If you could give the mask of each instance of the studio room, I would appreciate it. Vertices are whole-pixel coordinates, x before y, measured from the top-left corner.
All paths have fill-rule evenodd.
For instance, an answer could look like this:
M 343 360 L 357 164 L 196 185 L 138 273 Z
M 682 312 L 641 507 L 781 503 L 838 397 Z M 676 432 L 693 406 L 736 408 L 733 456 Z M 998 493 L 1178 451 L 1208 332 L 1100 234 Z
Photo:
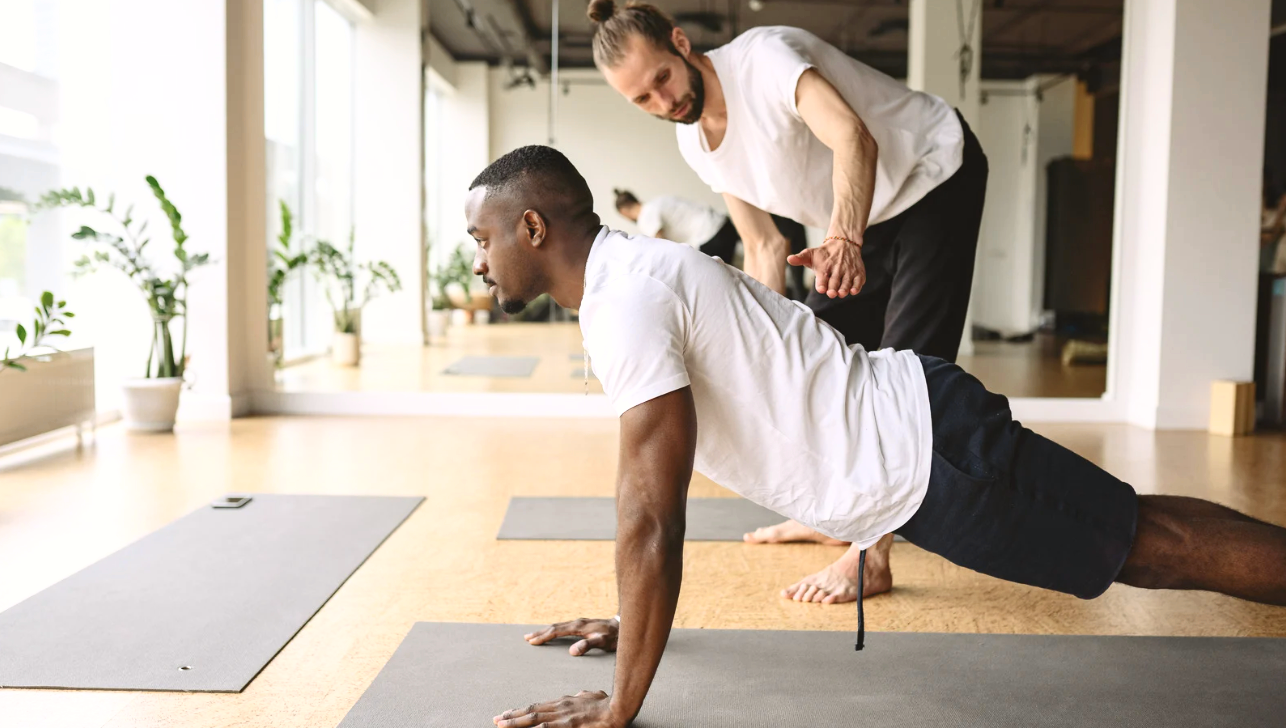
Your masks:
M 567 728 L 878 725 L 1075 726 L 1279 725 L 1286 708 L 1286 38 L 1286 2 L 1272 0 L 237 0 L 0 0 L 0 725 L 18 728 L 479 726 Z

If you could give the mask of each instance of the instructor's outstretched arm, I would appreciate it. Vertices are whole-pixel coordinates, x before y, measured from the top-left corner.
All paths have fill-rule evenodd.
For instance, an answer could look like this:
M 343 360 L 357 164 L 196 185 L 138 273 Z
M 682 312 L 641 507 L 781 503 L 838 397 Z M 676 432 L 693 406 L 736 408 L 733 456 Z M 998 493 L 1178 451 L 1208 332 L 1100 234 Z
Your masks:
M 616 542 L 616 564 L 621 614 L 613 695 L 588 691 L 505 713 L 494 720 L 499 728 L 529 728 L 543 724 L 575 726 L 579 728 L 624 728 L 638 715 L 667 643 L 680 591 L 687 493 L 692 473 L 697 431 L 696 409 L 688 386 L 631 408 L 621 418 L 621 439 L 617 489 L 618 524 Z
M 862 120 L 830 82 L 814 69 L 809 69 L 801 75 L 796 88 L 796 106 L 802 119 L 817 138 L 833 151 L 833 182 L 834 204 L 826 241 L 820 247 L 806 250 L 787 259 L 793 265 L 807 265 L 816 273 L 816 290 L 832 298 L 858 294 L 867 279 L 860 249 L 868 223 L 874 194 L 878 145 Z
M 722 193 L 731 219 L 738 234 L 744 244 L 745 258 L 744 262 L 745 272 L 753 278 L 779 294 L 785 295 L 786 289 L 785 262 L 790 251 L 790 242 L 780 231 L 769 213 L 728 193 Z

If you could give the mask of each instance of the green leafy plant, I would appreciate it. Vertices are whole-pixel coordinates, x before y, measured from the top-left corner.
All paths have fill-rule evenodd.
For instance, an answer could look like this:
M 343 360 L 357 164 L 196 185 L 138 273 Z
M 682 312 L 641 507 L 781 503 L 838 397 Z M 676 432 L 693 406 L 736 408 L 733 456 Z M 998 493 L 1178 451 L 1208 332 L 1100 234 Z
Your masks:
M 16 331 L 19 342 L 20 349 L 12 355 L 8 346 L 0 359 L 0 372 L 11 369 L 26 372 L 26 366 L 20 363 L 22 359 L 31 357 L 33 352 L 41 348 L 57 350 L 48 341 L 50 337 L 66 337 L 71 333 L 66 327 L 66 319 L 71 319 L 75 317 L 71 311 L 67 310 L 65 301 L 56 301 L 52 292 L 46 291 L 42 293 L 39 305 L 35 307 L 35 314 L 32 327 L 30 346 L 27 344 L 28 332 L 21 324 L 17 324 Z
M 340 249 L 323 240 L 318 240 L 308 256 L 309 263 L 314 269 L 314 274 L 325 287 L 327 299 L 333 309 L 336 333 L 358 334 L 361 310 L 383 290 L 392 293 L 401 290 L 402 285 L 399 276 L 389 263 L 382 261 L 357 263 L 355 259 L 355 233 L 350 233 L 347 249 Z
M 148 356 L 145 378 L 182 377 L 186 369 L 187 314 L 188 274 L 210 262 L 208 253 L 190 254 L 185 246 L 189 238 L 182 226 L 182 216 L 154 177 L 149 175 L 145 180 L 168 220 L 174 245 L 173 254 L 178 263 L 178 271 L 164 277 L 143 254 L 151 240 L 146 234 L 148 221 L 138 222 L 132 217 L 132 204 L 122 212 L 116 210 L 114 193 L 105 204 L 99 204 L 92 189 L 71 188 L 49 191 L 39 201 L 36 210 L 75 207 L 93 210 L 107 218 L 122 231 L 122 235 L 82 225 L 71 237 L 95 246 L 93 250 L 75 262 L 75 275 L 94 273 L 104 267 L 113 268 L 125 275 L 144 295 L 153 319 L 153 340 Z M 176 357 L 170 327 L 175 318 L 184 318 L 182 341 Z
M 303 252 L 291 255 L 293 232 L 293 212 L 284 200 L 279 200 L 281 223 L 281 231 L 277 238 L 277 246 L 272 252 L 270 258 L 268 292 L 270 305 L 280 306 L 283 302 L 282 296 L 284 285 L 290 273 L 306 263 L 308 256 Z
M 434 308 L 441 309 L 448 309 L 454 307 L 447 293 L 448 286 L 457 282 L 463 289 L 466 303 L 472 300 L 470 289 L 474 279 L 472 260 L 467 256 L 464 246 L 456 246 L 447 262 L 431 275 L 431 279 L 437 289 L 433 297 Z

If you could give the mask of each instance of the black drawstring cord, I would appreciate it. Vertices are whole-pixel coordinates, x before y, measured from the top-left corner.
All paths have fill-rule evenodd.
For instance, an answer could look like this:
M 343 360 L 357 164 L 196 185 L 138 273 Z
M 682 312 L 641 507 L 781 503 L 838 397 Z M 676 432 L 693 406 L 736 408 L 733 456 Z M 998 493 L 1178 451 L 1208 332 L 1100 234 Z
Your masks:
M 866 550 L 862 549 L 859 555 L 859 573 L 857 591 L 857 608 L 858 620 L 857 635 L 855 647 L 855 651 L 861 651 L 864 646 L 864 618 L 863 603 L 864 581 L 864 569 L 866 554 Z

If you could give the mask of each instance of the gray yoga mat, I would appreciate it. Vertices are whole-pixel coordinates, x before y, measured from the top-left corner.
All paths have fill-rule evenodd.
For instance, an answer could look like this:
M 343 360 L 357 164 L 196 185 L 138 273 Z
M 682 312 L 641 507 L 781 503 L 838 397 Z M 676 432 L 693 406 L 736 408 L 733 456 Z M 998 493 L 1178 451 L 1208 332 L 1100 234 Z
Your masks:
M 472 356 L 471 356 L 462 358 L 449 366 L 443 373 L 448 375 L 492 377 L 525 378 L 530 377 L 539 362 L 539 357 Z
M 514 497 L 510 501 L 506 515 L 497 537 L 502 540 L 614 540 L 616 531 L 616 499 L 608 497 Z M 742 541 L 745 532 L 782 522 L 782 516 L 742 498 L 690 498 L 688 502 L 686 541 Z
M 71 576 L 0 614 L 0 687 L 240 692 L 419 504 L 423 498 L 271 495 L 254 494 L 241 508 L 201 508 Z
M 854 652 L 851 632 L 675 630 L 636 725 L 640 728 L 811 728 L 815 726 L 897 726 L 901 728 L 1027 728 L 1031 726 L 1163 728 L 1178 726 L 1278 726 L 1286 712 L 1286 639 L 869 633 L 866 651 Z M 576 659 L 566 653 L 567 642 L 532 648 L 520 637 L 535 626 L 417 623 L 339 728 L 426 728 L 488 725 L 498 713 L 585 690 L 611 690 L 614 658 L 596 651 Z
M 514 497 L 510 502 L 497 538 L 501 540 L 614 540 L 616 531 L 616 507 L 614 497 Z M 739 498 L 689 498 L 688 503 L 686 541 L 742 541 L 746 532 L 783 522 L 783 516 L 747 500 Z

